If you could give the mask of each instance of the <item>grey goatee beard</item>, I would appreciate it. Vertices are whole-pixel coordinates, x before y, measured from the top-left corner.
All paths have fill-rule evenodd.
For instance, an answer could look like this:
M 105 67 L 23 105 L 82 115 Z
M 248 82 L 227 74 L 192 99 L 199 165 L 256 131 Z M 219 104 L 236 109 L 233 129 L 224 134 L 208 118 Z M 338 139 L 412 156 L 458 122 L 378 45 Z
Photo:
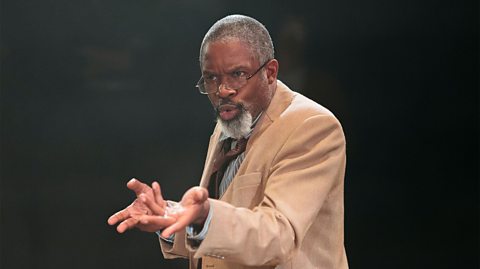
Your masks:
M 245 138 L 251 131 L 252 115 L 242 107 L 239 116 L 229 121 L 225 121 L 218 117 L 218 122 L 219 122 L 223 132 L 227 136 L 236 139 Z

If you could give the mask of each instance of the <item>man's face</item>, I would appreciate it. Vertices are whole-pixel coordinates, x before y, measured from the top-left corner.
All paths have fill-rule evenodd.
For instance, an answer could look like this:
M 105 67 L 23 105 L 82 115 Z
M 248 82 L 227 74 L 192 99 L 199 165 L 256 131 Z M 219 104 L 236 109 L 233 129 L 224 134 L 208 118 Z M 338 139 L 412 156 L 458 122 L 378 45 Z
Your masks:
M 245 119 L 243 113 L 249 113 L 251 118 L 255 118 L 258 114 L 266 108 L 270 102 L 275 88 L 272 84 L 273 80 L 267 76 L 271 72 L 265 71 L 269 68 L 270 62 L 266 67 L 261 69 L 256 75 L 249 79 L 244 86 L 236 90 L 230 89 L 223 84 L 226 80 L 226 76 L 234 74 L 241 74 L 252 75 L 263 63 L 258 62 L 249 48 L 247 44 L 238 40 L 231 40 L 227 41 L 218 41 L 210 43 L 206 46 L 201 73 L 205 77 L 218 77 L 220 87 L 218 91 L 207 95 L 217 113 L 217 116 L 221 123 L 226 124 L 231 124 Z M 276 80 L 276 68 L 275 66 L 274 75 Z M 274 65 L 277 66 L 276 60 Z

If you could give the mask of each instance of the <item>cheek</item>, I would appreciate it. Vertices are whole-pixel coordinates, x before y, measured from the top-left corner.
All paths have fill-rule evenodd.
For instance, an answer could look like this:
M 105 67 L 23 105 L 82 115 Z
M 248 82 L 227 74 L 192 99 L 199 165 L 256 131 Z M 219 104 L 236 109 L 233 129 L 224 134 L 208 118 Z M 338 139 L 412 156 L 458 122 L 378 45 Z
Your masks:
M 252 109 L 255 109 L 256 105 L 257 99 L 256 95 L 255 95 L 250 92 L 248 93 L 247 93 L 237 96 L 236 101 L 242 103 L 248 111 L 252 111 Z
M 266 107 L 268 93 L 265 91 L 268 91 L 268 87 L 266 90 L 265 88 L 260 91 L 259 91 L 254 92 L 254 94 L 250 94 L 247 96 L 242 100 L 247 110 L 253 114 L 252 116 L 256 115 Z
M 216 95 L 210 94 L 209 93 L 208 98 L 210 102 L 214 108 L 218 105 L 215 104 L 218 104 L 218 97 L 217 99 Z

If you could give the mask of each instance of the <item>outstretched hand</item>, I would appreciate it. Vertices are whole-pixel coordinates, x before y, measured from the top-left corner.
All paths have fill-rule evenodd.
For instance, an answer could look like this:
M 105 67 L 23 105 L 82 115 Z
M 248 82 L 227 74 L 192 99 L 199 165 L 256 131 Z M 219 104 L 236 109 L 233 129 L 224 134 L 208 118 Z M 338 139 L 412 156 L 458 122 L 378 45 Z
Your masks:
M 132 179 L 127 183 L 127 187 L 133 191 L 134 191 L 137 197 L 131 204 L 124 209 L 112 215 L 108 220 L 108 225 L 114 225 L 118 223 L 117 230 L 120 234 L 129 229 L 136 227 L 145 231 L 151 231 L 152 227 L 139 222 L 142 217 L 151 215 L 164 216 L 166 203 L 162 197 L 160 187 L 158 183 L 154 182 L 151 187 L 136 179 Z M 170 225 L 175 222 L 175 219 L 171 217 L 162 217 L 157 222 L 155 227 L 159 230 L 159 229 Z M 152 202 L 148 207 L 145 202 L 148 200 Z
M 166 206 L 166 216 L 171 216 L 175 221 L 163 230 L 161 235 L 166 238 L 170 237 L 173 234 L 183 229 L 188 225 L 193 224 L 203 224 L 207 218 L 210 207 L 208 199 L 208 193 L 207 189 L 200 187 L 193 187 L 186 192 L 179 204 L 180 208 L 174 210 L 170 207 Z M 163 222 L 162 217 L 147 215 L 143 215 L 140 219 L 140 224 L 144 226 L 158 227 Z M 155 206 L 152 199 L 147 196 L 141 196 L 144 202 L 151 210 Z

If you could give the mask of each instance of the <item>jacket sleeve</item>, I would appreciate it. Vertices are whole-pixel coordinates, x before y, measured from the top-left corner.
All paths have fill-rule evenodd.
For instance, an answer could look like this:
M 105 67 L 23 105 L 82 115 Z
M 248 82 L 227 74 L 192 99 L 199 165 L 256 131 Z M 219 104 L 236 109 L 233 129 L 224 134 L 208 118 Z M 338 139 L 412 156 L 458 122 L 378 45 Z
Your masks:
M 209 230 L 205 238 L 196 251 L 195 257 L 211 256 L 250 266 L 273 265 L 283 263 L 288 260 L 301 245 L 306 233 L 313 222 L 318 221 L 319 213 L 331 190 L 343 185 L 343 180 L 345 165 L 345 141 L 342 129 L 335 117 L 331 115 L 316 115 L 306 119 L 293 130 L 275 155 L 270 166 L 270 170 L 266 172 L 267 181 L 264 192 L 264 197 L 260 204 L 252 209 L 235 207 L 225 202 L 210 199 L 213 215 Z
M 173 243 L 173 244 L 165 241 L 159 237 L 159 241 L 162 253 L 164 257 L 164 258 L 168 259 L 181 258 L 188 258 L 189 253 L 187 249 L 186 250 L 185 237 L 185 233 L 183 230 L 180 232 L 175 233 L 175 237 Z

